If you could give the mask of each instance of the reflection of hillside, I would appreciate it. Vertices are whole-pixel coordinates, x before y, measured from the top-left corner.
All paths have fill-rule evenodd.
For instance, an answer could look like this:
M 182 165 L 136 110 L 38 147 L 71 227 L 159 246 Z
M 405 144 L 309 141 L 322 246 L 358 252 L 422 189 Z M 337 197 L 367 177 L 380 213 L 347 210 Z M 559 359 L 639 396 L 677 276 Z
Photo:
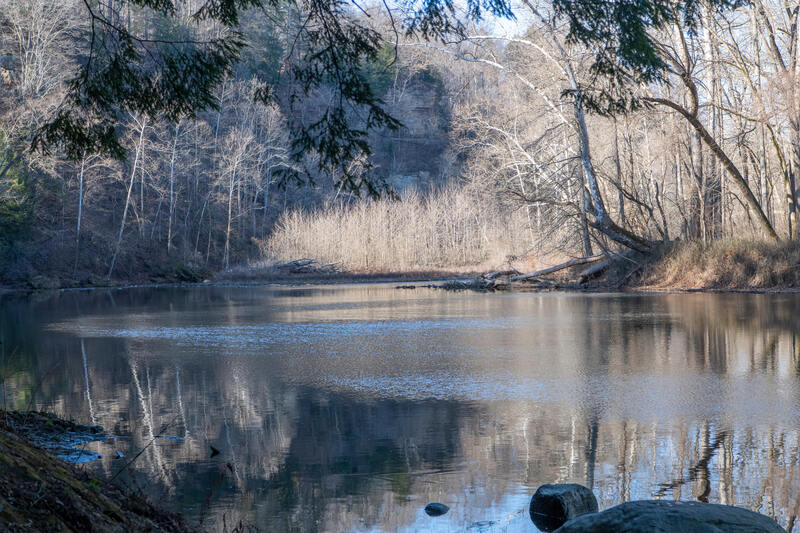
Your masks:
M 701 498 L 758 509 L 787 526 L 798 509 L 798 399 L 795 302 L 792 298 L 757 296 L 659 296 L 457 295 L 419 291 L 411 293 L 378 286 L 328 289 L 123 291 L 61 294 L 50 302 L 1 301 L 0 330 L 7 355 L 5 391 L 14 408 L 26 408 L 32 397 L 36 406 L 86 422 L 92 418 L 122 438 L 101 447 L 104 458 L 97 466 L 110 476 L 157 434 L 185 437 L 181 440 L 157 439 L 134 464 L 134 474 L 147 492 L 194 516 L 220 525 L 223 513 L 245 517 L 269 531 L 411 530 L 431 524 L 420 510 L 429 501 L 445 501 L 453 510 L 436 524 L 454 529 L 482 520 L 496 520 L 522 507 L 527 496 L 539 483 L 573 481 L 592 484 L 603 506 L 644 497 Z M 410 383 L 415 389 L 396 392 L 387 388 L 392 383 Z M 209 444 L 223 451 L 210 459 Z

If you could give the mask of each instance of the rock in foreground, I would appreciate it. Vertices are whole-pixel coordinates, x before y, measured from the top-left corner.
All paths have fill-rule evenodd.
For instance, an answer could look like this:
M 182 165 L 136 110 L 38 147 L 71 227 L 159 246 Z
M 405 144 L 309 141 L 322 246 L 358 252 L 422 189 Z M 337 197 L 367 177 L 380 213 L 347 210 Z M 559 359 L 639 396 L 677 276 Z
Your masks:
M 579 484 L 546 484 L 539 487 L 531 500 L 529 511 L 531 519 L 538 529 L 545 531 L 553 531 L 561 526 L 567 521 L 588 513 L 596 513 L 598 509 L 598 502 L 590 489 Z
M 556 533 L 758 533 L 787 533 L 775 521 L 768 517 L 748 510 L 732 506 L 697 502 L 658 501 L 636 501 L 624 503 L 599 513 L 588 514 L 575 518 L 556 530 Z

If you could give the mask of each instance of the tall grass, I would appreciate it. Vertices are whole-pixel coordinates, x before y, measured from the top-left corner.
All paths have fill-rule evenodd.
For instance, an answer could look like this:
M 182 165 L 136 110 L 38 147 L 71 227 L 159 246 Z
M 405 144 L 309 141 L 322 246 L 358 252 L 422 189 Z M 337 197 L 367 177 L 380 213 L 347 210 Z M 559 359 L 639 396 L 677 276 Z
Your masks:
M 800 287 L 800 243 L 793 241 L 774 242 L 747 240 L 719 240 L 705 247 L 699 242 L 674 243 L 665 253 L 661 259 L 655 262 L 644 277 L 641 284 L 654 287 L 691 289 L 759 289 Z
M 472 267 L 483 268 L 504 263 L 509 259 L 524 255 L 531 247 L 527 220 L 522 211 L 513 211 L 484 202 L 480 196 L 458 186 L 452 185 L 424 195 L 414 190 L 403 193 L 399 200 L 383 199 L 330 203 L 315 210 L 289 210 L 281 216 L 269 238 L 261 246 L 266 258 L 283 262 L 307 256 L 325 263 L 341 262 L 343 269 L 359 272 L 391 272 L 433 269 L 457 270 Z

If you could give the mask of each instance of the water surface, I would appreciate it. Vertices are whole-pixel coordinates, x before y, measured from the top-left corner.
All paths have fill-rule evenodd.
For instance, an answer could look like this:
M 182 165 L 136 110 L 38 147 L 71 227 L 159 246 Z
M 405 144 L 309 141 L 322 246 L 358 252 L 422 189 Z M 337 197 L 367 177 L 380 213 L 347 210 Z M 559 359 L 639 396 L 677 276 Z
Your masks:
M 734 504 L 765 513 L 792 529 L 800 506 L 800 301 L 799 295 L 608 295 L 450 293 L 431 289 L 402 290 L 381 284 L 321 287 L 219 288 L 215 287 L 72 291 L 32 298 L 6 297 L 0 301 L 0 389 L 5 407 L 46 409 L 79 422 L 102 425 L 116 437 L 91 448 L 104 457 L 86 467 L 112 477 L 144 447 L 145 451 L 116 479 L 145 491 L 157 501 L 212 529 L 242 521 L 266 531 L 537 531 L 523 511 L 538 484 L 575 481 L 593 487 L 602 508 L 632 499 L 655 498 L 698 500 Z M 452 510 L 444 517 L 430 518 L 422 510 L 431 500 L 446 503 Z

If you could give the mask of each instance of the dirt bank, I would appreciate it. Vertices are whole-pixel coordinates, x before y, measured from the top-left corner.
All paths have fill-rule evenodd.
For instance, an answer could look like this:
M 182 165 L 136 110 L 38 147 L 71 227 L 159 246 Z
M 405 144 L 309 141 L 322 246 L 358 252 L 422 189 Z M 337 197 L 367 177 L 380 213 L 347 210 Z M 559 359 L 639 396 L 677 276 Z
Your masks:
M 123 492 L 119 488 L 98 479 L 57 458 L 51 453 L 33 442 L 41 443 L 52 442 L 57 434 L 76 434 L 96 432 L 97 428 L 78 426 L 43 413 L 17 413 L 0 411 L 0 470 L 2 477 L 0 488 L 0 531 L 17 532 L 85 531 L 108 532 L 140 531 L 181 533 L 195 530 L 187 526 L 180 516 L 157 509 L 142 496 Z
M 800 241 L 773 242 L 742 240 L 716 241 L 705 247 L 700 242 L 682 243 L 672 243 L 643 273 L 633 286 L 643 289 L 671 290 L 744 291 L 771 292 L 781 290 L 793 291 L 800 287 Z

